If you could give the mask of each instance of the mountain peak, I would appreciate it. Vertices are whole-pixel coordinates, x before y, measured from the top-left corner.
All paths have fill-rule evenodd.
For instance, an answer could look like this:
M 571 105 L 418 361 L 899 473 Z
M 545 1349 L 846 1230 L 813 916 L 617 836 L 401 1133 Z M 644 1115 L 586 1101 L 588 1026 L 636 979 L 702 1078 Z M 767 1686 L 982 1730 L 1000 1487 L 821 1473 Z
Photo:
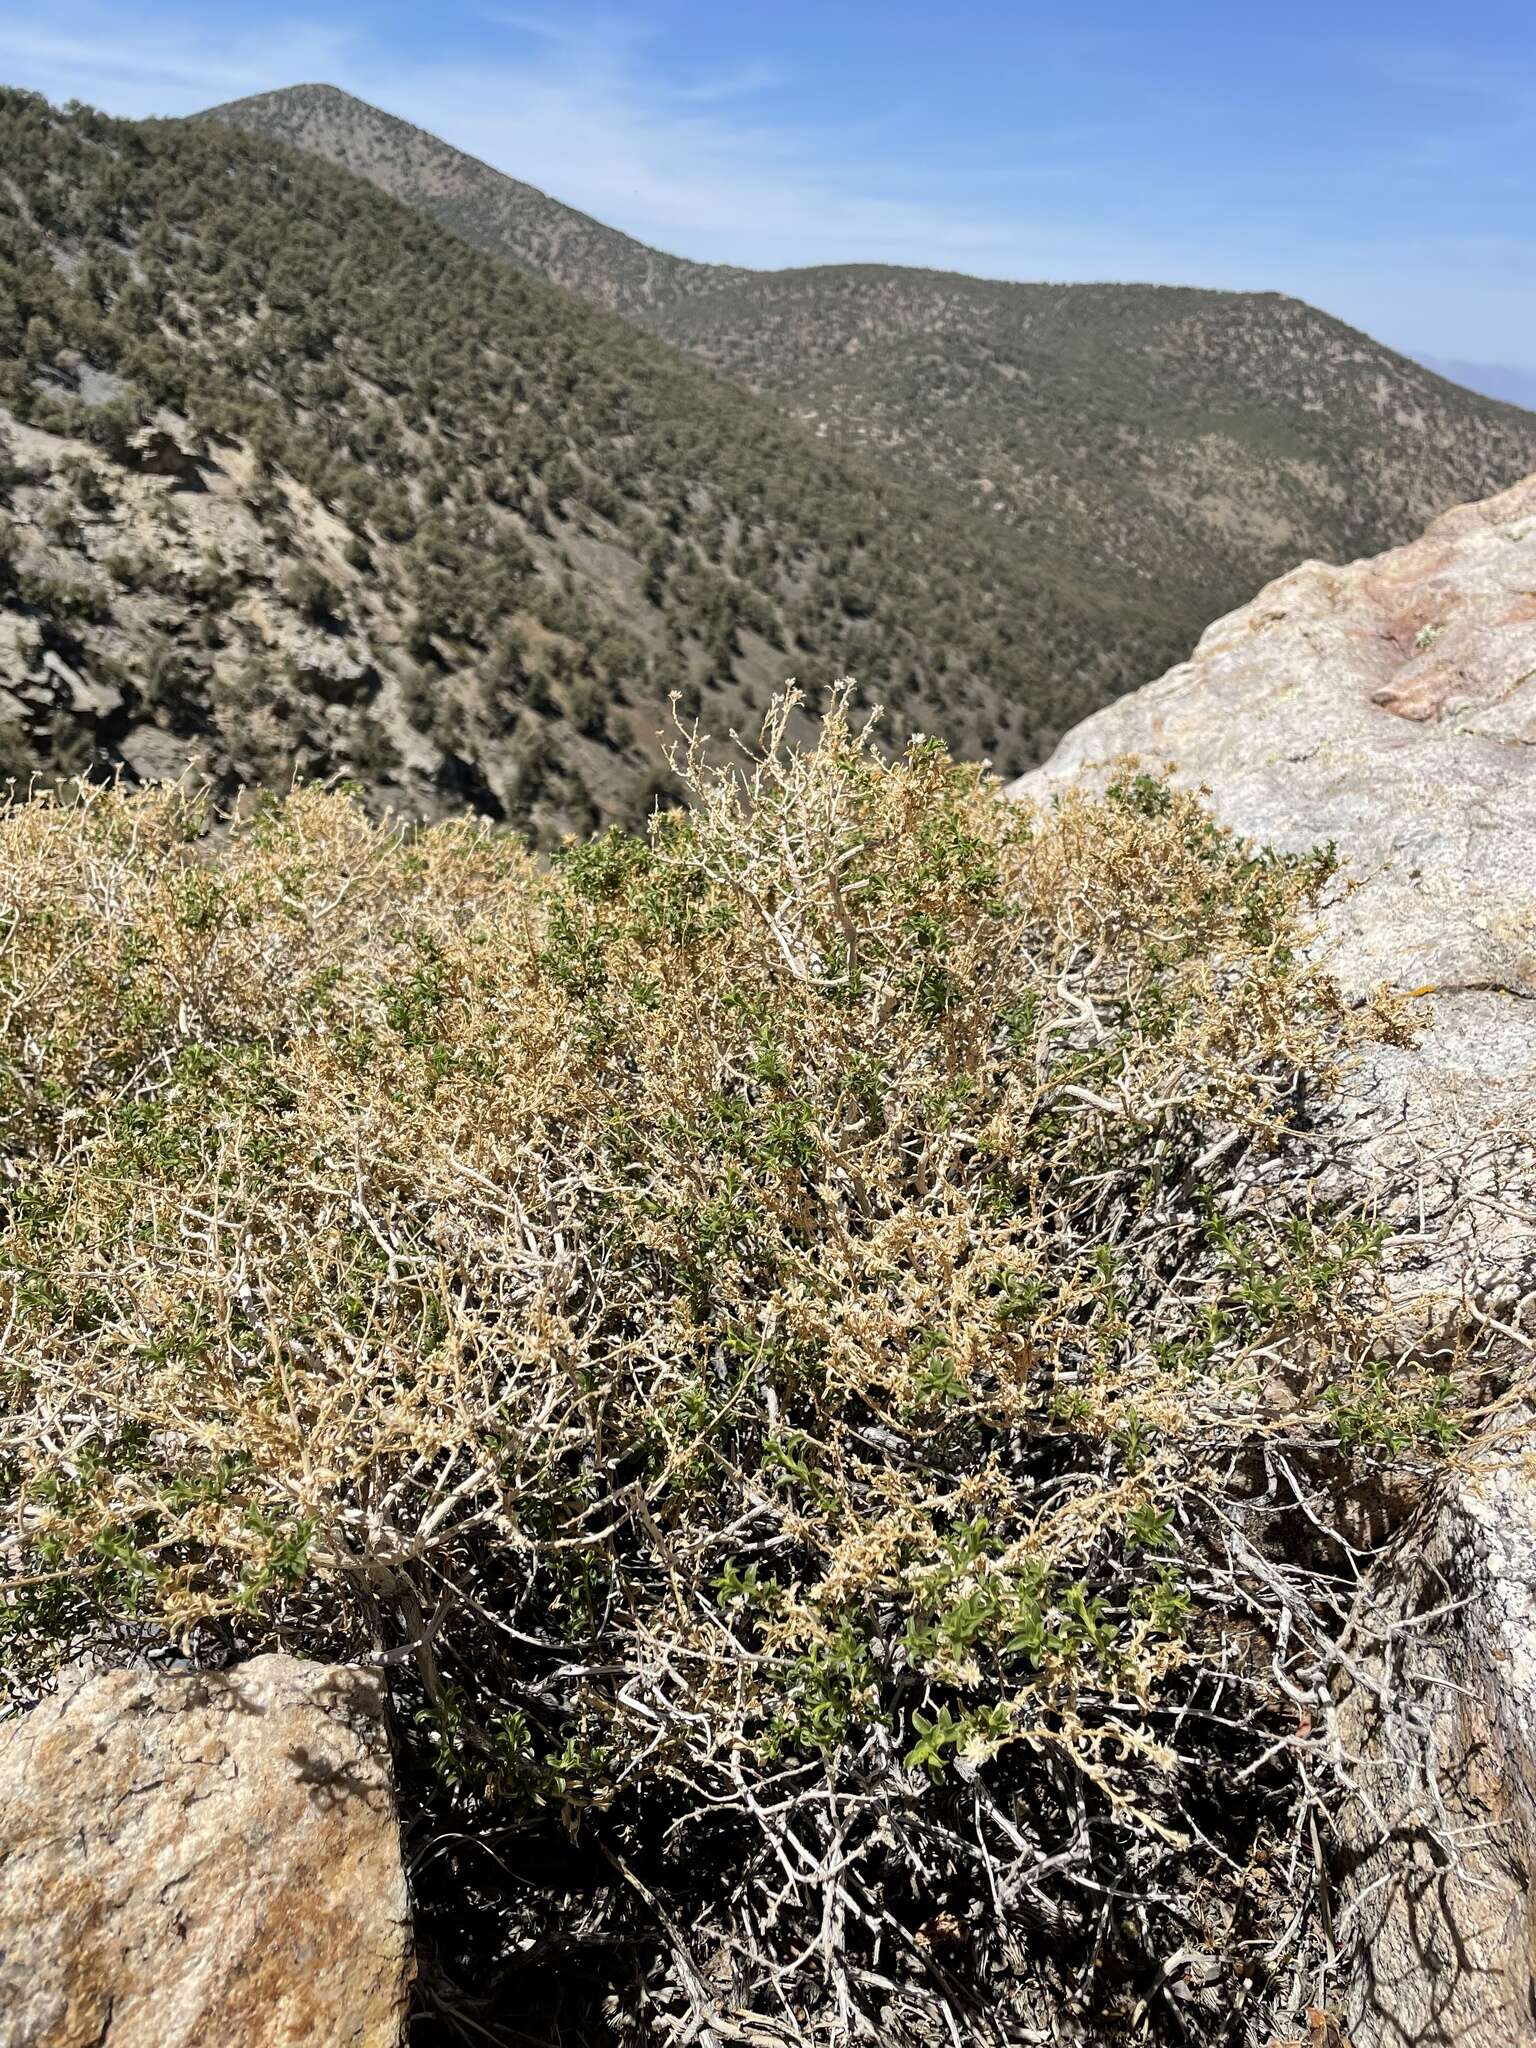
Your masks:
M 699 264 L 651 248 L 462 151 L 384 109 L 331 84 L 299 84 L 217 106 L 197 118 L 218 121 L 280 140 L 343 165 L 410 204 L 430 192 L 434 216 L 464 239 L 488 249 L 530 274 L 545 277 L 610 310 L 627 312 L 744 273 L 730 267 Z

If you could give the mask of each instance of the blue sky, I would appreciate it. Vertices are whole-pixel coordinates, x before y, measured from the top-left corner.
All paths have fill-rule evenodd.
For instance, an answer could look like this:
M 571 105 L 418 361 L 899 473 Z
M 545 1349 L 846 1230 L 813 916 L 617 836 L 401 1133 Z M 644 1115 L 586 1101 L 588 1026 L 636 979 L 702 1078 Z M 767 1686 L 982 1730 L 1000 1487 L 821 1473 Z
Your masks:
M 793 0 L 770 6 L 659 0 L 628 7 L 368 4 L 338 0 L 289 9 L 236 0 L 194 9 L 173 2 L 0 1 L 0 79 L 127 114 L 186 113 L 220 99 L 311 78 L 341 84 L 645 240 L 688 255 L 768 265 L 871 258 L 1014 277 L 1144 279 L 1297 293 L 1412 353 L 1536 366 L 1536 4 L 1486 0 L 1454 8 L 1427 0 L 1291 0 L 1283 8 L 1232 0 L 1142 0 L 1142 4 L 953 5 Z

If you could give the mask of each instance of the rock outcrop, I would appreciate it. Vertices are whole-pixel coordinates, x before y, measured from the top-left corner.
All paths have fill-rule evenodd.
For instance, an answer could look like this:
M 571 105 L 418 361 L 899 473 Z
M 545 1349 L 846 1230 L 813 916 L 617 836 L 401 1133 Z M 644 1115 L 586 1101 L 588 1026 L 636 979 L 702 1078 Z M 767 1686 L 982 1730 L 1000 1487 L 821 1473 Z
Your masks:
M 1015 793 L 1040 800 L 1076 777 L 1103 780 L 1125 756 L 1209 790 L 1214 811 L 1236 830 L 1290 851 L 1336 841 L 1345 877 L 1319 935 L 1344 990 L 1357 997 L 1385 982 L 1416 1000 L 1417 1044 L 1373 1050 L 1349 1083 L 1356 1170 L 1394 1195 L 1387 1271 L 1408 1340 L 1433 1348 L 1457 1333 L 1474 1336 L 1514 1396 L 1533 1363 L 1536 1289 L 1536 478 L 1495 498 L 1445 515 L 1414 545 L 1345 568 L 1306 563 L 1206 632 L 1190 662 L 1083 723 Z M 1388 1753 L 1367 1687 L 1343 1702 L 1344 1723 L 1365 1757 L 1361 1783 L 1381 1820 L 1340 1814 L 1343 1928 L 1355 1942 L 1343 2014 L 1355 2048 L 1520 2048 L 1536 2042 L 1536 1471 L 1521 1406 L 1507 1394 L 1501 1420 L 1409 1528 L 1383 1569 L 1392 1608 L 1422 1625 L 1397 1640 L 1398 1677 L 1414 1697 L 1436 1793 L 1405 1802 L 1399 1758 Z
M 1396 1547 L 1388 1611 L 1410 1625 L 1425 1615 L 1443 1618 L 1405 1633 L 1396 1646 L 1396 1680 L 1409 1676 L 1422 1723 L 1416 1735 L 1430 1769 L 1433 1795 L 1405 1783 L 1398 1746 L 1385 1738 L 1376 1703 L 1363 1689 L 1346 1697 L 1340 1723 L 1349 1748 L 1364 1758 L 1359 1784 L 1375 1810 L 1341 1815 L 1344 1920 L 1352 1966 L 1347 2001 L 1352 2048 L 1528 2048 L 1536 2039 L 1536 1505 L 1536 1470 L 1530 1455 L 1512 1446 L 1477 1461 Z M 1373 1676 L 1389 1676 L 1378 1654 Z
M 268 1655 L 226 1674 L 67 1673 L 57 1693 L 0 1730 L 0 2048 L 399 2048 L 411 1970 L 409 1924 L 379 1679 L 370 1673 Z
M 1345 881 L 1325 915 L 1323 940 L 1344 991 L 1359 997 L 1385 982 L 1417 1000 L 1419 1041 L 1412 1049 L 1378 1048 L 1353 1082 L 1365 1172 L 1383 1181 L 1415 1179 L 1416 1239 L 1397 1248 L 1390 1277 L 1406 1312 L 1430 1330 L 1447 1316 L 1509 1313 L 1536 1279 L 1536 1230 L 1524 1201 L 1536 1155 L 1536 477 L 1497 497 L 1447 514 L 1416 543 L 1377 559 L 1338 568 L 1307 562 L 1205 633 L 1190 662 L 1078 726 L 1044 767 L 1012 787 L 1038 800 L 1079 775 L 1102 779 L 1127 757 L 1209 791 L 1214 812 L 1238 831 L 1288 851 L 1336 842 Z
M 1013 787 L 1037 796 L 1097 763 L 1135 754 L 1149 767 L 1172 762 L 1179 781 L 1210 786 L 1216 811 L 1240 830 L 1280 847 L 1301 848 L 1334 839 L 1364 887 L 1335 908 L 1336 966 L 1347 984 L 1433 982 L 1442 996 L 1495 990 L 1536 998 L 1536 477 L 1499 496 L 1446 514 L 1417 543 L 1345 568 L 1308 561 L 1206 631 L 1190 661 L 1076 726 L 1045 766 Z

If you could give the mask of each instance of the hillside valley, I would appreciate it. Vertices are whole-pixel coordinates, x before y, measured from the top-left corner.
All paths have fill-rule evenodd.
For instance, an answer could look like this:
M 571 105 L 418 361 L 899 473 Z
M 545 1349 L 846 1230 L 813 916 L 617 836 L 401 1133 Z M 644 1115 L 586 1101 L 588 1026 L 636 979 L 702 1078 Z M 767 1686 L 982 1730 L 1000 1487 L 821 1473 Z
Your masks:
M 862 455 L 932 496 L 935 489 L 1000 528 L 1060 589 L 1091 588 L 1115 613 L 1114 648 L 1141 680 L 1163 667 L 1169 645 L 1187 653 L 1206 623 L 1306 556 L 1343 562 L 1407 539 L 1444 507 L 1510 483 L 1536 464 L 1536 417 L 1464 389 L 1312 307 L 1274 293 L 1235 293 L 1128 284 L 1005 283 L 934 271 L 855 263 L 771 272 L 692 262 L 647 247 L 335 87 L 306 84 L 213 109 L 212 116 L 342 163 L 524 271 L 549 278 L 642 326 L 781 406 L 826 444 Z
M 1075 717 L 1131 685 L 1146 644 L 1179 650 L 1149 598 L 1121 599 L 1019 549 L 1002 531 L 818 443 L 778 410 L 556 286 L 520 274 L 335 165 L 216 123 L 128 123 L 10 93 L 0 99 L 0 522 L 0 744 L 6 773 L 160 774 L 189 763 L 224 790 L 326 774 L 354 778 L 374 801 L 421 814 L 470 806 L 549 836 L 642 815 L 666 780 L 670 697 L 717 732 L 751 721 L 788 674 L 815 694 L 851 671 L 888 707 L 891 740 L 920 729 L 1010 769 L 1037 759 Z

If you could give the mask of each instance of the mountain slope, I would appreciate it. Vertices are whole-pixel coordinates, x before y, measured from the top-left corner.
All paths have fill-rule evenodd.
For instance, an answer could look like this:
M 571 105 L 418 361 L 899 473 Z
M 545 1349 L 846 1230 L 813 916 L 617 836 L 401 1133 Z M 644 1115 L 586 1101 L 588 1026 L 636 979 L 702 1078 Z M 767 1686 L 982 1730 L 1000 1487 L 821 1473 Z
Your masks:
M 0 117 L 0 746 L 13 773 L 60 767 L 146 774 L 194 757 L 222 784 L 346 771 L 380 799 L 424 811 L 469 801 L 549 831 L 635 813 L 657 787 L 670 691 L 718 730 L 750 717 L 788 673 L 815 688 L 852 669 L 892 707 L 893 738 L 917 727 L 1022 767 L 1078 715 L 1136 679 L 1125 644 L 1158 637 L 1152 606 L 1117 643 L 1121 608 L 1026 561 L 997 534 L 821 447 L 764 403 L 563 291 L 515 272 L 332 164 L 216 123 L 124 123 L 6 93 Z
M 560 284 L 609 309 L 627 314 L 752 273 L 727 266 L 704 265 L 658 251 L 471 157 L 425 131 L 332 86 L 315 83 L 264 93 L 214 108 L 202 117 L 227 122 L 333 160 L 437 218 L 467 239 L 511 261 L 522 270 Z
M 1147 286 L 1014 284 L 870 264 L 765 273 L 691 263 L 647 249 L 385 113 L 331 87 L 306 85 L 215 108 L 213 118 L 288 139 L 361 172 L 481 246 L 617 310 L 748 387 L 771 395 L 827 443 L 864 454 L 921 489 L 938 485 L 1014 534 L 1036 559 L 1106 594 L 1150 599 L 1160 631 L 1187 650 L 1205 624 L 1305 555 L 1346 560 L 1408 538 L 1445 505 L 1483 495 L 1536 467 L 1536 418 L 1462 389 L 1314 309 L 1274 294 L 1237 294 Z M 1157 671 L 1150 644 L 1131 658 L 1147 675 Z

